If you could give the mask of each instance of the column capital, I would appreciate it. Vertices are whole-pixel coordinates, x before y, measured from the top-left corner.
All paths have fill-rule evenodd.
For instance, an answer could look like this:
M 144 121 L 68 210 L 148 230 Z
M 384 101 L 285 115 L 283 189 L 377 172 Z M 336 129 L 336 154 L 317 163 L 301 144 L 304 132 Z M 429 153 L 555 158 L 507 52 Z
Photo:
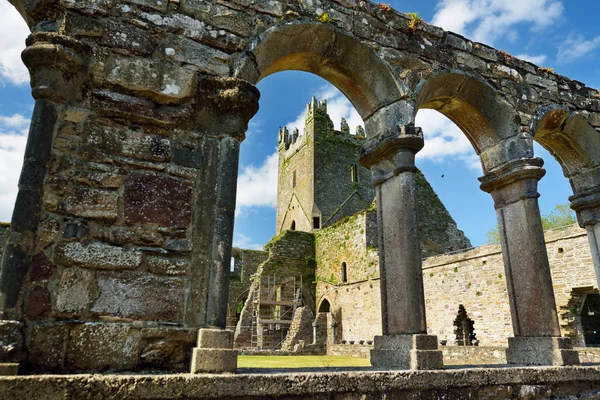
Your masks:
M 600 187 L 594 187 L 594 188 L 577 193 L 569 197 L 570 205 L 571 208 L 576 211 L 578 222 L 582 228 L 588 225 L 594 225 L 600 222 Z
M 37 32 L 31 34 L 26 41 L 27 46 L 22 53 L 22 60 L 29 69 L 31 78 L 32 96 L 36 99 L 46 99 L 58 102 L 63 102 L 76 99 L 81 96 L 87 62 L 91 52 L 90 46 L 83 42 L 61 34 L 49 32 Z
M 542 167 L 544 161 L 540 158 L 526 158 L 512 161 L 490 171 L 478 179 L 481 181 L 480 189 L 493 195 L 497 208 L 510 204 L 523 199 L 532 198 L 538 198 L 537 185 L 538 181 L 545 175 L 546 171 Z
M 414 155 L 423 148 L 424 144 L 422 129 L 411 124 L 399 126 L 397 130 L 388 134 L 378 135 L 367 140 L 360 149 L 359 162 L 365 167 L 370 169 L 373 165 L 385 160 L 393 158 L 399 152 L 411 152 L 413 157 L 412 167 L 414 168 Z
M 231 135 L 240 141 L 244 140 L 248 122 L 258 110 L 260 93 L 256 87 L 250 83 L 241 79 L 235 78 L 210 77 L 206 76 L 200 79 L 197 92 L 198 106 L 198 111 L 196 115 L 196 120 L 200 126 L 214 134 L 221 136 Z

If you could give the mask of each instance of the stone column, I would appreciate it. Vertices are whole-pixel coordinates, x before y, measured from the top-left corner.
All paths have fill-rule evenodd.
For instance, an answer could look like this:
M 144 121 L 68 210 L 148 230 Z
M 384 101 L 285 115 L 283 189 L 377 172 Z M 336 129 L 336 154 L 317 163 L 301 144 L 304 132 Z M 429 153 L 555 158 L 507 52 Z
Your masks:
M 597 187 L 591 190 L 575 194 L 568 199 L 571 201 L 571 208 L 576 211 L 579 225 L 587 230 L 587 234 L 594 266 L 597 283 L 597 287 L 600 287 L 600 192 Z
M 259 92 L 254 86 L 242 80 L 230 78 L 206 78 L 199 83 L 200 89 L 198 96 L 204 100 L 197 121 L 203 132 L 210 137 L 204 143 L 202 163 L 204 167 L 197 182 L 203 195 L 197 198 L 194 219 L 194 236 L 196 244 L 192 260 L 192 279 L 190 283 L 190 296 L 187 302 L 185 317 L 186 325 L 201 326 L 198 338 L 198 347 L 194 349 L 192 361 L 192 373 L 211 372 L 235 372 L 237 365 L 237 351 L 233 349 L 233 332 L 226 331 L 229 278 L 236 196 L 239 150 L 240 143 L 244 138 L 248 122 L 258 109 Z
M 545 244 L 538 203 L 537 183 L 544 175 L 543 160 L 536 158 L 513 161 L 491 171 L 481 178 L 481 189 L 491 194 L 495 202 L 502 247 L 514 335 L 509 341 L 507 352 L 507 361 L 511 364 L 540 365 L 568 365 L 579 364 L 578 354 L 573 350 L 569 339 L 560 337 L 560 332 L 549 264 Z
M 425 303 L 421 263 L 421 253 L 417 221 L 415 170 L 414 156 L 423 146 L 422 130 L 410 124 L 402 126 L 389 134 L 385 133 L 367 141 L 361 150 L 360 161 L 363 166 L 371 169 L 373 177 L 373 184 L 376 188 L 378 221 L 382 316 L 382 336 L 375 336 L 374 348 L 371 352 L 371 362 L 374 367 L 413 369 L 432 369 L 441 368 L 443 364 L 441 351 L 437 351 L 437 337 L 426 335 Z M 390 122 L 389 126 L 397 125 Z
M 44 179 L 50 163 L 54 135 L 56 131 L 58 115 L 65 110 L 65 105 L 80 100 L 86 60 L 90 53 L 89 47 L 82 42 L 54 33 L 35 33 L 27 38 L 27 47 L 21 55 L 30 72 L 32 92 L 35 102 L 19 184 L 19 188 L 11 223 L 11 230 L 2 261 L 0 273 L 0 309 L 1 313 L 0 330 L 0 374 L 12 374 L 17 372 L 18 365 L 24 358 L 21 349 L 23 339 L 23 286 L 35 252 L 42 205 Z M 47 298 L 48 289 L 41 289 L 39 298 Z M 40 305 L 43 309 L 48 305 Z

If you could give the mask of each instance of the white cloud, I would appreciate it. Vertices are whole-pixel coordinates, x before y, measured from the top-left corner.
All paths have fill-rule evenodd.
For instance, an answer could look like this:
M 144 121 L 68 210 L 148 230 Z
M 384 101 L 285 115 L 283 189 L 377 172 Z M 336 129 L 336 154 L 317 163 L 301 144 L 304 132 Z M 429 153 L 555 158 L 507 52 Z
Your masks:
M 30 121 L 18 113 L 11 116 L 4 116 L 0 115 L 0 214 L 0 222 L 9 222 L 11 218 L 15 202 L 18 189 L 18 181 L 22 165 L 27 137 L 27 131 Z
M 253 243 L 253 239 L 243 234 L 239 233 L 235 233 L 233 239 L 233 247 L 245 249 L 256 250 L 262 250 L 265 245 L 261 244 Z
M 354 134 L 358 125 L 364 126 L 363 120 L 351 103 L 339 90 L 332 85 L 325 85 L 319 89 L 315 96 L 318 100 L 327 100 L 327 107 L 328 113 L 334 125 L 334 129 L 340 130 L 341 117 L 346 118 L 350 128 L 350 132 Z M 304 123 L 306 116 L 306 109 L 305 107 L 295 120 L 286 124 L 291 133 L 294 128 L 298 128 L 303 135 Z
M 278 160 L 278 153 L 276 152 L 266 158 L 258 168 L 252 164 L 244 167 L 238 177 L 237 190 L 236 214 L 242 213 L 253 207 L 268 207 L 275 208 L 277 199 L 277 182 Z
M 5 80 L 15 84 L 22 84 L 29 81 L 29 74 L 27 69 L 21 60 L 21 53 L 25 47 L 25 40 L 30 32 L 25 22 L 22 17 L 11 4 L 6 1 L 0 1 L 0 14 L 2 17 L 2 22 L 0 26 L 0 81 Z
M 468 37 L 474 40 L 492 45 L 495 40 L 502 37 L 514 42 L 518 39 L 517 31 L 512 28 L 519 24 L 531 24 L 531 29 L 537 31 L 553 25 L 560 17 L 564 8 L 560 0 L 440 0 L 436 7 L 436 12 L 432 20 L 433 24 Z
M 546 55 L 538 55 L 522 54 L 518 54 L 514 57 L 527 61 L 528 61 L 539 66 L 544 64 L 543 63 L 546 61 L 547 57 Z
M 570 62 L 587 56 L 600 47 L 600 36 L 595 37 L 594 39 L 587 40 L 580 34 L 575 35 L 571 35 L 559 45 L 557 56 L 557 60 L 560 62 Z
M 427 160 L 439 163 L 447 162 L 452 159 L 464 162 L 468 168 L 472 169 L 478 172 L 482 172 L 480 161 L 466 135 L 451 121 L 439 112 L 432 110 L 424 109 L 417 112 L 415 124 L 422 128 L 425 141 L 424 147 L 416 156 L 418 160 Z

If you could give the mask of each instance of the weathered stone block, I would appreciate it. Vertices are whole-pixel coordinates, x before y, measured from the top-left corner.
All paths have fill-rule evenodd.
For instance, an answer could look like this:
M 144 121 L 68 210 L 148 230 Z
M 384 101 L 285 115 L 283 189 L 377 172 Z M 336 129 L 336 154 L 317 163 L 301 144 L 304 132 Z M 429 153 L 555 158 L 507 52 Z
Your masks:
M 195 74 L 193 70 L 180 67 L 168 62 L 163 62 L 137 58 L 128 58 L 118 57 L 114 62 L 114 66 L 107 74 L 107 81 L 112 84 L 142 95 L 146 93 L 160 102 L 179 102 L 184 99 L 191 97 L 195 79 Z
M 60 232 L 60 223 L 56 219 L 52 218 L 43 218 L 40 223 L 39 238 L 40 248 L 44 249 L 54 242 L 58 236 Z
M 246 41 L 238 36 L 226 31 L 223 29 L 216 29 L 205 23 L 181 14 L 174 14 L 164 17 L 156 14 L 144 13 L 140 13 L 141 18 L 158 26 L 162 26 L 171 31 L 181 31 L 184 36 L 197 41 L 230 53 L 240 50 L 245 47 Z
M 371 352 L 371 362 L 373 366 L 381 368 L 422 369 L 439 369 L 443 368 L 443 356 L 441 351 L 437 350 L 437 337 L 430 335 L 389 335 L 375 336 L 374 341 L 374 348 Z
M 149 222 L 175 228 L 187 228 L 191 223 L 192 183 L 164 175 L 134 173 L 127 177 L 124 184 L 124 214 L 126 223 Z
M 190 360 L 188 354 L 191 352 L 193 345 L 189 343 L 187 344 L 182 342 L 165 340 L 161 340 L 149 344 L 142 350 L 140 360 L 143 366 L 166 368 L 176 369 L 180 370 L 187 369 L 186 359 Z
M 76 326 L 72 329 L 67 349 L 67 362 L 70 369 L 81 370 L 100 371 L 110 369 L 124 369 L 133 368 L 137 365 L 140 343 L 140 333 L 138 329 L 132 328 L 130 324 L 108 323 L 88 323 Z
M 214 48 L 203 45 L 185 37 L 173 36 L 169 36 L 163 40 L 159 46 L 160 51 L 162 52 L 163 56 L 178 63 L 184 63 L 191 64 L 199 68 L 203 72 L 213 75 L 224 76 L 229 74 L 229 66 L 231 62 L 231 58 L 228 54 Z
M 165 138 L 133 132 L 127 132 L 127 138 L 122 143 L 122 151 L 124 155 L 134 158 L 143 160 L 163 162 L 169 160 L 171 156 L 171 150 L 170 141 Z
M 64 366 L 65 346 L 69 333 L 69 329 L 68 325 L 62 324 L 34 324 L 29 327 L 27 338 L 28 361 L 34 370 L 49 371 L 60 371 Z
M 233 332 L 231 331 L 220 329 L 211 329 L 203 328 L 199 330 L 198 337 L 198 348 L 217 349 L 231 349 L 233 345 Z
M 109 269 L 113 270 L 124 269 L 133 269 L 139 266 L 142 261 L 142 255 L 139 251 L 133 250 L 128 250 L 121 247 L 109 245 L 102 243 L 96 243 L 85 244 L 77 242 L 68 242 L 60 244 L 55 251 L 58 262 L 68 265 L 74 265 L 86 268 L 99 269 Z
M 91 218 L 112 219 L 117 218 L 118 212 L 118 194 L 112 191 L 108 191 L 92 188 L 80 188 L 75 189 L 72 194 L 66 197 L 63 201 L 61 207 L 64 212 L 81 217 Z
M 191 374 L 204 373 L 234 373 L 237 368 L 237 350 L 219 349 L 212 349 L 194 348 L 192 358 Z
M 52 275 L 53 269 L 53 265 L 44 252 L 40 252 L 32 257 L 31 267 L 29 276 L 30 282 L 34 282 L 43 281 L 47 279 Z
M 57 314 L 67 316 L 84 314 L 89 309 L 91 284 L 94 278 L 93 272 L 79 268 L 68 268 L 63 271 L 57 290 L 55 307 Z
M 149 8 L 154 9 L 161 12 L 166 12 L 168 7 L 168 1 L 162 0 L 126 0 L 125 2 L 127 3 L 139 5 L 143 7 L 144 8 Z
M 102 36 L 101 43 L 106 46 L 120 48 L 141 54 L 151 54 L 156 46 L 156 40 L 149 31 L 137 28 L 136 27 L 113 19 L 110 19 L 104 23 L 104 33 Z
M 21 330 L 22 326 L 19 321 L 5 320 L 0 320 L 0 362 L 21 362 L 21 352 L 23 341 L 23 336 Z
M 529 365 L 579 365 L 580 363 L 577 351 L 573 350 L 571 340 L 567 338 L 553 337 L 527 337 L 522 336 L 518 337 L 512 337 L 508 339 L 508 348 L 506 351 L 507 362 L 510 364 Z
M 183 282 L 174 278 L 156 277 L 146 273 L 125 273 L 115 274 L 106 272 L 97 274 L 97 283 L 100 293 L 92 304 L 91 311 L 97 315 L 146 320 L 178 321 L 181 315 L 183 296 Z
M 158 256 L 148 256 L 147 259 L 148 270 L 152 273 L 158 275 L 178 276 L 187 274 L 188 269 L 188 265 L 190 261 L 185 259 L 171 258 L 162 257 Z
M 43 316 L 47 314 L 51 307 L 51 298 L 50 293 L 47 288 L 40 286 L 35 286 L 30 292 L 28 296 L 27 303 L 27 307 L 25 313 L 28 318 L 34 318 Z
M 205 0 L 183 0 L 180 2 L 182 12 L 212 25 L 216 28 L 232 32 L 240 36 L 247 37 L 252 33 L 253 23 L 252 19 L 244 13 L 236 12 L 230 8 Z

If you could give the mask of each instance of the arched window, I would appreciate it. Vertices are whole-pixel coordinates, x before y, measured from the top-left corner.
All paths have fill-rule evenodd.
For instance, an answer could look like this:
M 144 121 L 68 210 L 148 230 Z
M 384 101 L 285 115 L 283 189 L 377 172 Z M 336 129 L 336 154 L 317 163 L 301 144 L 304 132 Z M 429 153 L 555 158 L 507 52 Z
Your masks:
M 342 262 L 342 282 L 346 283 L 347 281 L 347 266 L 346 262 Z
M 295 221 L 296 220 L 292 221 L 290 229 L 294 231 L 296 230 L 296 225 Z
M 324 298 L 319 307 L 318 313 L 324 312 L 330 312 L 330 304 L 328 300 Z

